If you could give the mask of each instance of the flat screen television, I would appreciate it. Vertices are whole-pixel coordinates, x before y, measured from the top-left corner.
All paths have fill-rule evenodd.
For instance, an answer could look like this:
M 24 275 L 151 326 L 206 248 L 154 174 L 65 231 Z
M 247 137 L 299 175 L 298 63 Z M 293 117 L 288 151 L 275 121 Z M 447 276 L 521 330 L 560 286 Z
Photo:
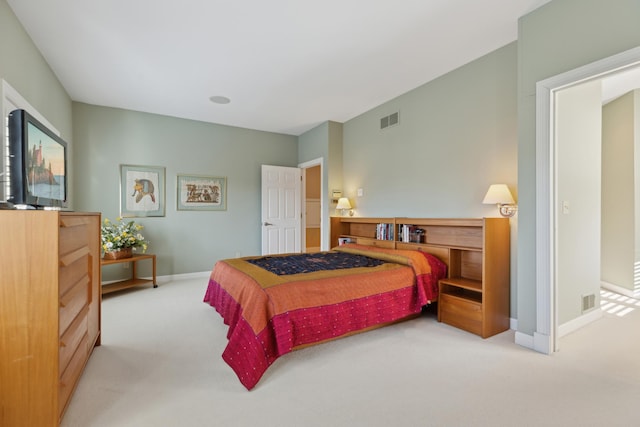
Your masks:
M 20 109 L 11 112 L 8 117 L 9 153 L 9 181 L 10 187 L 7 201 L 18 207 L 51 208 L 65 208 L 67 204 L 67 143 L 31 115 L 27 111 Z

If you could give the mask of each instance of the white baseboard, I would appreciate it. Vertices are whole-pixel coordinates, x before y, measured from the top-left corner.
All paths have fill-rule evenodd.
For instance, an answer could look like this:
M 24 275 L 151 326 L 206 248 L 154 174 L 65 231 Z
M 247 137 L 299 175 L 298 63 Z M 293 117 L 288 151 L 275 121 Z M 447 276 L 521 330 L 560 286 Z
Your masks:
M 201 278 L 205 280 L 210 276 L 211 272 L 209 271 L 204 272 L 186 273 L 180 274 L 160 276 L 155 277 L 158 284 L 163 283 L 167 283 L 173 281 L 180 280 L 184 280 L 197 279 Z M 103 281 L 101 285 L 105 285 L 118 282 L 122 279 L 107 281 Z M 141 277 L 139 278 L 152 280 L 151 275 L 147 277 Z
M 524 347 L 546 354 L 551 354 L 553 345 L 549 336 L 535 332 L 533 336 L 520 332 L 516 330 L 515 337 L 515 343 Z M 603 315 L 603 314 L 599 307 L 576 319 L 569 321 L 558 327 L 558 338 L 562 337 L 591 323 L 596 320 L 600 319 Z
M 533 335 L 529 335 L 518 331 L 516 331 L 515 336 L 515 343 L 522 346 L 544 354 L 548 355 L 552 353 L 552 345 L 550 337 L 547 335 L 536 332 L 535 331 Z
M 180 280 L 187 280 L 192 279 L 203 278 L 208 279 L 211 274 L 211 271 L 206 271 L 202 272 L 186 273 L 173 275 L 163 276 L 159 276 L 167 281 Z
M 534 340 L 533 336 L 520 332 L 516 330 L 515 337 L 515 343 L 522 346 L 530 349 L 534 349 Z
M 603 314 L 601 308 L 597 308 L 577 318 L 563 324 L 558 327 L 558 337 L 562 337 L 583 327 L 589 324 L 598 319 L 602 318 Z
M 601 280 L 601 287 L 610 291 L 632 298 L 636 298 L 640 297 L 640 293 L 635 292 L 627 288 L 607 282 Z

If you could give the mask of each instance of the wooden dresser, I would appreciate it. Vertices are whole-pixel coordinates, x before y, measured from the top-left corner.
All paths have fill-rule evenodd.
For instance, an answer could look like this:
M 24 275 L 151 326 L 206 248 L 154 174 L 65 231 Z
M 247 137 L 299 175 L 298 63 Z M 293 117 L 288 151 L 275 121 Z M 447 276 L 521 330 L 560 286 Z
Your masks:
M 101 295 L 100 290 L 100 214 L 50 211 L 19 211 L 9 210 L 0 212 L 0 426 L 58 426 L 87 361 L 94 347 L 100 344 Z

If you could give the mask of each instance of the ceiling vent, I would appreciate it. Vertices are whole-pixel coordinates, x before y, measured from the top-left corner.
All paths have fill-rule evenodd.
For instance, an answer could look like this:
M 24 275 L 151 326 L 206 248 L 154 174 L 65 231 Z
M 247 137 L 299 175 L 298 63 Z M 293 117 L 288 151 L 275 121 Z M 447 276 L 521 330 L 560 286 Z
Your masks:
M 380 129 L 383 129 L 397 125 L 398 125 L 399 121 L 399 112 L 396 112 L 391 114 L 380 119 Z

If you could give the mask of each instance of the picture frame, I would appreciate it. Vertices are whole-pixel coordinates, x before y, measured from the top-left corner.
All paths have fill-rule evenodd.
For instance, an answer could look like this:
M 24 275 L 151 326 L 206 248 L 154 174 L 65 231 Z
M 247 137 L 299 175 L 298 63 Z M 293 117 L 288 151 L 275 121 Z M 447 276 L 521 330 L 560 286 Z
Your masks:
M 227 209 L 227 177 L 199 175 L 183 174 L 177 174 L 177 209 L 182 211 L 186 210 L 199 211 L 223 211 Z
M 128 165 L 120 164 L 120 217 L 161 217 L 165 216 L 165 168 L 158 166 L 150 166 Z

